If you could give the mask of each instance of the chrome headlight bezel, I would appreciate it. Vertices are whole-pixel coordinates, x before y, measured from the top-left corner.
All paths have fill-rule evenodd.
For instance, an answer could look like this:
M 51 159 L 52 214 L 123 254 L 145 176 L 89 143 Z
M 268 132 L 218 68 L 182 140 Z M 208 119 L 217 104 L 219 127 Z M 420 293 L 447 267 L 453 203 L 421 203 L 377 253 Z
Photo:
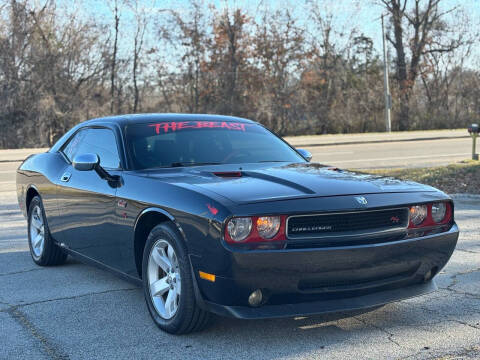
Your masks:
M 257 218 L 256 225 L 259 236 L 265 239 L 270 239 L 276 236 L 280 229 L 281 223 L 281 216 L 264 216 Z
M 229 220 L 227 226 L 227 232 L 231 239 L 235 242 L 240 242 L 246 239 L 250 234 L 252 230 L 252 219 L 249 217 L 236 217 Z
M 435 223 L 440 223 L 444 220 L 447 213 L 447 204 L 444 202 L 434 202 L 436 203 L 432 203 L 431 209 L 432 219 Z
M 410 221 L 414 226 L 418 226 L 422 224 L 424 222 L 428 215 L 428 209 L 427 205 L 415 205 L 410 207 L 410 210 L 409 215 Z

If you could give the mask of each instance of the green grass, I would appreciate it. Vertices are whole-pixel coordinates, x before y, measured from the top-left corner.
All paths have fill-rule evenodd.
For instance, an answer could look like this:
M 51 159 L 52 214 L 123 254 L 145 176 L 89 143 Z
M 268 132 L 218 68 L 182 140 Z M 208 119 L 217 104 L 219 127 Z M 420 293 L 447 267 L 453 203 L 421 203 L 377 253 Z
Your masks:
M 465 193 L 480 194 L 480 161 L 469 160 L 445 166 L 429 168 L 388 169 L 368 170 L 369 173 L 395 177 L 401 179 L 414 181 L 433 186 L 447 193 Z

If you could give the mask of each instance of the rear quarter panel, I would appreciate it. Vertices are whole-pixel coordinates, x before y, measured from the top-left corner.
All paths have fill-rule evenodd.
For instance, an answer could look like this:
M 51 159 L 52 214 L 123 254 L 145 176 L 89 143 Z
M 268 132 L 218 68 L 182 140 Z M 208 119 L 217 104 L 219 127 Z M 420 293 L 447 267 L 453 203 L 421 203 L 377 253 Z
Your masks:
M 17 170 L 16 181 L 17 194 L 19 205 L 25 217 L 28 211 L 27 196 L 29 189 L 35 189 L 40 196 L 42 200 L 47 218 L 48 224 L 53 237 L 55 237 L 56 226 L 58 219 L 58 207 L 56 195 L 57 192 L 56 187 L 58 181 L 63 171 L 67 167 L 67 163 L 61 154 L 49 152 L 30 156 L 23 162 Z

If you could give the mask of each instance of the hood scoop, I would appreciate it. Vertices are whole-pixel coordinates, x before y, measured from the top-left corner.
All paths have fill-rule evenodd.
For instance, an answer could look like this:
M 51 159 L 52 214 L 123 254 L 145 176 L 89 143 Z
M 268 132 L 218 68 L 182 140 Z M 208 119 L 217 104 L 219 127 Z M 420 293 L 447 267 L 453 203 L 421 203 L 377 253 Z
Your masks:
M 218 177 L 227 178 L 238 178 L 243 176 L 241 175 L 243 175 L 241 171 L 225 171 L 221 172 L 213 172 L 214 175 Z

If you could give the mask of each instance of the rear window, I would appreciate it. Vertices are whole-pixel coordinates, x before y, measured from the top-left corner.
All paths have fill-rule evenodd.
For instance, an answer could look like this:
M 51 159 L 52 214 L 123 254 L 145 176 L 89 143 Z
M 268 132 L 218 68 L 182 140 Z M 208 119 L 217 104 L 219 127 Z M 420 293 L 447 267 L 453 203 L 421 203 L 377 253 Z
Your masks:
M 240 122 L 192 121 L 176 122 L 166 122 L 128 125 L 126 129 L 127 148 L 131 159 L 136 169 L 145 169 L 161 167 L 182 166 L 211 163 L 225 164 L 230 163 L 247 163 L 275 161 L 298 162 L 305 162 L 298 153 L 276 136 L 261 126 L 256 124 Z

